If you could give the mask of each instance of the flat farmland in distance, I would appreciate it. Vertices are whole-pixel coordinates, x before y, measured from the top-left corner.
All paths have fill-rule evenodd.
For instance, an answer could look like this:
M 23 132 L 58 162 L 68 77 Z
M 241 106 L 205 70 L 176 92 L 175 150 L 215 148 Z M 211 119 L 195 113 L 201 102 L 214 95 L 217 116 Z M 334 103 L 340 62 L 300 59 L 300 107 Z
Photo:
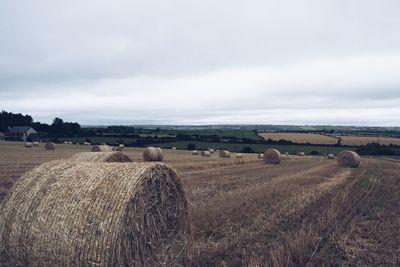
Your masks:
M 333 145 L 337 143 L 338 139 L 334 137 L 326 135 L 311 133 L 290 133 L 270 132 L 264 132 L 258 134 L 266 140 L 271 139 L 275 141 L 284 140 L 290 141 L 301 144 L 304 143 L 316 144 Z
M 285 157 L 280 165 L 267 165 L 257 158 L 257 154 L 244 154 L 244 159 L 235 159 L 235 152 L 230 159 L 223 159 L 214 154 L 209 158 L 191 155 L 190 151 L 164 149 L 165 163 L 176 169 L 182 181 L 185 193 L 190 203 L 190 219 L 193 237 L 192 248 L 190 252 L 191 266 L 374 266 L 378 265 L 391 266 L 400 266 L 400 240 L 397 233 L 400 228 L 400 185 L 399 181 L 400 161 L 395 159 L 373 158 L 363 158 L 360 167 L 355 169 L 342 168 L 337 165 L 335 160 L 319 157 L 306 156 L 302 157 L 293 156 Z M 46 151 L 43 143 L 38 147 L 27 148 L 20 142 L 0 142 L 0 204 L 15 182 L 22 174 L 45 162 L 62 158 L 67 158 L 78 152 L 90 151 L 91 146 L 56 144 L 56 151 Z M 135 161 L 142 161 L 142 148 L 125 148 L 124 152 Z
M 396 145 L 400 145 L 400 138 L 390 137 L 367 136 L 366 136 L 345 135 L 340 137 L 342 140 L 342 145 L 353 146 L 357 146 L 366 145 L 370 143 L 378 143 L 382 145 L 389 145 L 391 144 Z

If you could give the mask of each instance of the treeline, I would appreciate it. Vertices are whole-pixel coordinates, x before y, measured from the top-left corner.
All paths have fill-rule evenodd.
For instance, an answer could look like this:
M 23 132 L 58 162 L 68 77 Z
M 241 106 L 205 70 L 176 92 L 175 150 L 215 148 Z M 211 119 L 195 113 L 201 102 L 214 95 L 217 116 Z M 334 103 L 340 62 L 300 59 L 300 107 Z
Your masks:
M 65 122 L 60 118 L 56 117 L 50 125 L 43 123 L 38 122 L 34 122 L 33 118 L 29 115 L 23 115 L 20 113 L 15 113 L 4 111 L 0 113 L 0 132 L 6 132 L 9 126 L 11 128 L 15 126 L 30 126 L 40 133 L 41 137 L 72 137 L 77 136 L 81 134 L 81 127 L 78 123 L 74 122 Z

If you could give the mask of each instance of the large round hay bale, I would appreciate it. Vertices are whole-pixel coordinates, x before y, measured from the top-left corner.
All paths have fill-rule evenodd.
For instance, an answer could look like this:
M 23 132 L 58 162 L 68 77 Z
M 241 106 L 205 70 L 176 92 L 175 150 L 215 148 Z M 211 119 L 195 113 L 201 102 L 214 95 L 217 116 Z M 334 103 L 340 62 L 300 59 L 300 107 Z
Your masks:
M 55 150 L 55 143 L 51 142 L 47 142 L 49 143 L 46 143 L 45 148 L 47 150 Z
M 224 158 L 230 158 L 230 152 L 226 150 L 220 150 L 219 153 L 219 157 Z
M 334 159 L 335 157 L 335 155 L 333 154 L 328 154 L 328 159 Z
M 91 152 L 108 152 L 112 151 L 112 148 L 110 146 L 106 145 L 94 145 L 91 150 Z
M 27 173 L 17 181 L 10 193 L 4 201 L 0 218 L 0 250 L 1 260 L 4 266 L 185 266 L 189 235 L 188 204 L 179 178 L 173 170 L 164 164 L 144 163 L 121 164 L 117 163 L 76 162 L 59 160 L 44 164 Z
M 199 155 L 199 151 L 197 150 L 193 150 L 192 153 L 192 155 Z
M 39 142 L 33 142 L 33 144 L 32 142 L 33 146 L 39 146 Z
M 152 147 L 148 147 L 144 149 L 143 156 L 143 160 L 146 162 L 163 161 L 163 154 L 161 148 Z
M 206 157 L 210 157 L 211 156 L 211 152 L 207 150 L 206 151 L 202 151 L 201 154 L 201 156 Z
M 276 149 L 267 149 L 264 153 L 264 162 L 267 164 L 279 164 L 281 160 L 281 153 Z
M 344 167 L 348 167 L 355 168 L 359 166 L 360 162 L 361 162 L 360 157 L 357 153 L 353 151 L 346 150 L 341 152 L 340 152 L 337 157 L 337 161 L 339 166 Z
M 297 152 L 297 156 L 305 156 L 305 153 L 303 152 Z
M 82 152 L 76 154 L 69 158 L 72 160 L 80 162 L 132 162 L 131 158 L 122 152 Z
M 236 158 L 243 158 L 243 154 L 241 153 L 236 153 Z
M 32 143 L 30 142 L 25 142 L 24 146 L 27 148 L 31 148 L 32 147 Z

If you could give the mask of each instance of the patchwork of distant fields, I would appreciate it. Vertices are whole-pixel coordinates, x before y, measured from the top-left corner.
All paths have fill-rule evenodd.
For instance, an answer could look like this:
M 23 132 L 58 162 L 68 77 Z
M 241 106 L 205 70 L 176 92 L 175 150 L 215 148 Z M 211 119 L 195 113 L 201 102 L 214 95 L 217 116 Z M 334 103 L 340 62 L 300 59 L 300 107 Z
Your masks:
M 370 143 L 378 143 L 382 145 L 400 145 L 400 137 L 373 136 L 353 135 L 337 135 L 329 134 L 307 133 L 291 133 L 269 132 L 264 132 L 258 134 L 266 140 L 270 139 L 275 141 L 284 140 L 289 141 L 300 144 L 307 144 L 305 143 L 320 145 L 336 145 L 340 139 L 341 145 L 350 146 L 357 146 L 366 145 Z

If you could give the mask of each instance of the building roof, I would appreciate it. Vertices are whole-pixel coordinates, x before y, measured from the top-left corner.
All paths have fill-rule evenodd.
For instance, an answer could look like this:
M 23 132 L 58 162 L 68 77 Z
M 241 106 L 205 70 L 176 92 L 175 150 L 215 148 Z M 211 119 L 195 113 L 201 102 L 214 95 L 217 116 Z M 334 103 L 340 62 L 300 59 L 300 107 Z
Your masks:
M 29 130 L 32 129 L 36 132 L 32 127 L 28 126 L 16 126 L 14 127 L 9 130 L 11 132 L 9 133 L 17 134 L 21 134 L 25 133 Z

